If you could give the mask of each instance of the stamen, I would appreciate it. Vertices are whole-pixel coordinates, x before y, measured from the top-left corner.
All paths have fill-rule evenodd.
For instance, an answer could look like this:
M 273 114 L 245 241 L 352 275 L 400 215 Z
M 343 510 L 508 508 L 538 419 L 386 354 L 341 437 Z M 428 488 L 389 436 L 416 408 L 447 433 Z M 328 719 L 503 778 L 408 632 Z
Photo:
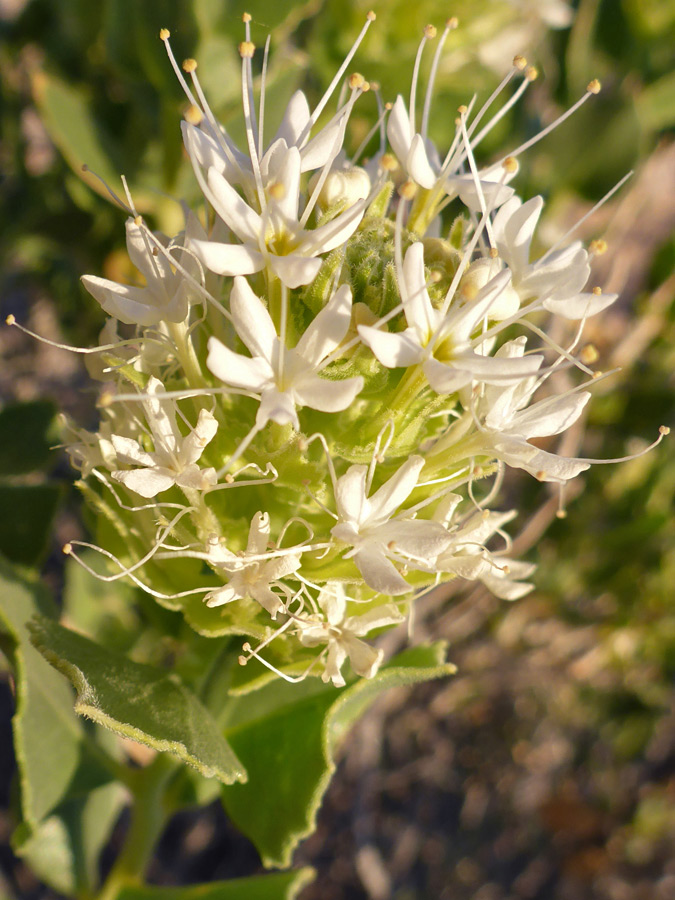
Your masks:
M 256 143 L 256 127 L 253 100 L 252 70 L 251 61 L 255 48 L 248 39 L 239 45 L 239 50 L 242 60 L 242 102 L 244 114 L 247 141 L 258 197 L 261 213 L 265 214 L 267 203 L 260 168 L 260 163 Z M 245 24 L 248 32 L 249 23 Z
M 418 48 L 414 64 L 411 84 L 409 106 L 409 122 L 411 135 L 416 132 L 416 96 L 419 73 L 423 51 L 427 41 L 435 37 L 436 31 L 433 25 L 426 25 L 424 31 L 423 36 Z
M 265 42 L 261 75 L 261 82 L 259 102 L 259 113 L 258 117 L 259 121 L 258 130 L 258 155 L 262 159 L 264 148 L 264 121 L 266 88 L 266 81 L 269 51 L 271 40 L 271 35 L 268 35 Z
M 427 136 L 428 124 L 433 90 L 441 54 L 448 35 L 452 29 L 457 27 L 457 19 L 448 19 L 437 46 L 434 55 L 427 85 L 423 110 L 421 129 L 421 135 L 425 140 Z
M 128 207 L 110 187 L 104 179 L 94 171 L 90 169 L 88 165 L 84 164 L 81 167 L 81 172 L 90 174 L 100 182 L 116 204 L 117 203 L 129 216 L 134 216 L 135 212 L 132 208 Z

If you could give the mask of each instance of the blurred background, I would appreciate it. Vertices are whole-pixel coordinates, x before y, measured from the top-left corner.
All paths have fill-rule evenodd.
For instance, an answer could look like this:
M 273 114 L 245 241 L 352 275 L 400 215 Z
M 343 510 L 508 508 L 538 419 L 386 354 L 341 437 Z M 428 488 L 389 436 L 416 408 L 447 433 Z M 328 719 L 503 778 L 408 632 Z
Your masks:
M 449 144 L 457 105 L 489 94 L 519 52 L 538 68 L 541 76 L 480 150 L 486 160 L 532 136 L 577 99 L 593 76 L 603 81 L 602 93 L 524 157 L 516 186 L 523 195 L 544 194 L 548 205 L 539 240 L 551 243 L 579 219 L 631 168 L 635 172 L 624 188 L 583 223 L 579 237 L 606 239 L 609 251 L 598 259 L 593 281 L 621 294 L 615 306 L 587 325 L 586 339 L 597 348 L 600 369 L 621 369 L 599 386 L 587 420 L 565 436 L 563 452 L 608 459 L 636 452 L 653 440 L 660 424 L 675 425 L 675 0 L 490 0 L 351 2 L 340 0 L 146 0 L 0 0 L 0 305 L 3 320 L 8 314 L 51 340 L 93 344 L 105 318 L 78 283 L 85 272 L 125 281 L 124 217 L 83 163 L 116 188 L 125 173 L 139 210 L 168 233 L 180 229 L 179 199 L 195 195 L 177 127 L 185 102 L 158 38 L 159 27 L 170 27 L 177 57 L 195 56 L 210 103 L 235 138 L 240 133 L 238 41 L 242 39 L 241 12 L 250 11 L 257 45 L 272 31 L 268 110 L 278 109 L 298 86 L 318 98 L 373 7 L 378 16 L 356 57 L 355 68 L 380 84 L 385 101 L 406 92 L 423 25 L 459 17 L 440 63 L 430 134 L 442 148 Z M 652 453 L 620 466 L 596 467 L 569 485 L 567 517 L 557 518 L 558 497 L 514 472 L 502 499 L 519 507 L 516 548 L 538 564 L 535 592 L 510 606 L 480 589 L 451 584 L 421 603 L 414 640 L 447 638 L 459 673 L 450 681 L 386 695 L 351 735 L 319 819 L 319 830 L 298 851 L 297 862 L 315 865 L 319 876 L 302 900 L 665 900 L 675 899 L 675 453 L 667 440 Z M 94 395 L 80 359 L 2 326 L 0 335 L 0 552 L 19 565 L 41 569 L 54 589 L 66 588 L 73 603 L 93 589 L 63 570 L 58 547 L 82 529 L 71 470 L 49 447 L 57 440 L 56 409 L 95 424 Z M 182 813 L 166 833 L 151 875 L 156 884 L 172 884 L 254 873 L 258 865 L 254 849 L 231 831 L 216 804 L 201 813 Z M 55 897 L 7 848 L 12 816 L 1 813 L 0 895 L 21 900 Z M 10 806 L 11 693 L 3 680 L 2 800 Z M 357 146 L 376 110 L 367 96 L 353 117 L 352 140 Z M 127 601 L 108 591 L 96 599 L 113 613 Z

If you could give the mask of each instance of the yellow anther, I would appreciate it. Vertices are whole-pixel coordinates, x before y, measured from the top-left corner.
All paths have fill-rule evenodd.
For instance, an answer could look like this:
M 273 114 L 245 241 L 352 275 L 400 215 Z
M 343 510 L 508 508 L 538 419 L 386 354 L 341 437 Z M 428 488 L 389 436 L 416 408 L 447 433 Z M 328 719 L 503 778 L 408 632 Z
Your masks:
M 537 68 L 533 66 L 528 66 L 525 70 L 525 77 L 528 81 L 532 82 L 536 80 L 539 74 Z
M 184 115 L 185 120 L 190 124 L 195 125 L 199 125 L 203 119 L 203 115 L 200 109 L 195 105 L 190 105 L 185 112 Z
M 539 470 L 536 474 L 536 476 L 537 480 L 542 481 L 544 480 L 546 476 L 546 472 L 543 470 Z
M 390 112 L 393 107 L 393 103 L 392 102 L 388 102 L 386 103 L 385 104 L 385 109 Z
M 250 653 L 252 648 L 251 649 L 251 645 L 249 642 L 245 642 L 242 646 L 242 650 L 246 653 Z
M 100 408 L 106 408 L 112 405 L 114 396 L 114 394 L 109 390 L 102 392 L 98 399 L 97 404 Z
M 138 215 L 134 218 L 134 224 L 140 227 L 143 223 L 143 221 L 142 216 Z
M 242 655 L 241 654 L 238 658 L 238 664 L 241 666 L 246 666 L 248 661 L 248 658 Z
M 413 182 L 408 180 L 401 185 L 398 192 L 400 196 L 404 199 L 408 200 L 413 199 L 417 192 L 417 185 Z
M 474 300 L 478 293 L 478 288 L 473 282 L 467 282 L 462 285 L 461 289 L 461 293 L 464 298 L 469 301 Z
M 490 258 L 495 259 L 499 256 L 499 252 L 497 248 L 495 247 L 491 247 L 489 251 L 489 254 Z
M 587 91 L 593 94 L 598 94 L 601 90 L 601 82 L 597 79 L 592 79 L 587 86 Z
M 592 292 L 595 296 L 599 296 L 602 295 L 602 290 L 600 287 L 596 286 L 592 288 Z
M 396 549 L 396 542 L 393 540 L 387 544 L 387 548 L 391 551 L 392 551 Z
M 194 72 L 197 68 L 197 61 L 192 58 L 186 58 L 182 64 L 182 68 L 186 73 L 190 73 Z
M 590 242 L 589 248 L 590 252 L 595 256 L 599 256 L 603 254 L 607 251 L 608 247 L 607 242 L 603 239 L 597 239 Z
M 601 370 L 596 370 L 598 371 L 593 372 L 592 377 L 594 379 L 600 378 L 605 373 Z
M 449 30 L 454 30 L 459 26 L 459 21 L 457 17 L 451 17 L 445 22 L 445 27 Z
M 159 34 L 160 39 L 163 41 L 167 41 L 170 37 L 170 31 L 166 28 L 161 28 Z
M 380 83 L 376 81 L 370 81 L 370 89 L 374 92 L 376 92 L 380 90 Z M 385 103 L 385 108 L 387 108 L 387 106 Z M 388 107 L 391 108 L 391 105 Z
M 252 18 L 251 14 L 245 11 L 242 15 L 242 23 L 247 24 L 251 22 Z
M 433 39 L 436 37 L 437 31 L 436 27 L 431 24 L 427 24 L 424 29 L 424 37 L 427 39 Z
M 364 93 L 371 90 L 371 86 L 370 82 L 366 81 L 364 81 L 362 87 L 361 85 L 361 89 Z
M 255 45 L 250 41 L 244 41 L 239 44 L 238 48 L 241 58 L 252 58 L 254 54 L 255 50 Z
M 72 552 L 72 546 L 69 542 L 65 544 L 64 544 L 62 548 L 62 551 L 64 555 L 70 555 Z
M 659 428 L 659 434 L 663 436 L 665 436 L 669 435 L 671 430 L 670 427 L 663 425 L 662 424 Z
M 520 55 L 516 55 L 513 60 L 514 67 L 521 71 L 523 71 L 527 65 L 527 60 L 524 56 Z
M 16 323 L 16 319 L 14 315 L 13 314 L 9 314 L 6 318 L 5 320 L 7 325 L 11 326 L 15 324 Z
M 595 363 L 599 357 L 599 353 L 595 345 L 589 343 L 583 347 L 579 355 L 579 358 L 581 362 L 587 365 Z
M 231 473 L 227 473 L 225 476 L 225 483 L 230 484 L 234 483 L 234 477 Z
M 361 88 L 365 82 L 364 76 L 357 72 L 353 72 L 349 77 L 348 82 L 349 88 L 353 90 Z
M 281 182 L 274 182 L 268 186 L 267 192 L 269 197 L 275 200 L 282 200 L 286 195 L 286 189 L 285 185 Z
M 560 519 L 564 519 L 567 518 L 567 511 L 563 509 L 559 509 L 556 513 L 556 518 Z
M 507 173 L 512 174 L 518 171 L 519 165 L 516 158 L 512 156 L 509 156 L 504 159 L 502 166 Z
M 375 21 L 376 17 L 376 13 L 371 10 L 367 13 L 366 17 L 370 22 Z
M 462 116 L 467 114 L 468 112 L 468 107 L 463 104 L 458 107 L 458 111 Z

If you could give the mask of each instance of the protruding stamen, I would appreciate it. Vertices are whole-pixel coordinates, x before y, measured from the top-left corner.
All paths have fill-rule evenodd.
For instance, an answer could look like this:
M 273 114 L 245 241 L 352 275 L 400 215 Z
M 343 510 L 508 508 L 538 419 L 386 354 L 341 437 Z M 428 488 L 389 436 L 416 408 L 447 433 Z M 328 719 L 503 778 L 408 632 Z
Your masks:
M 415 133 L 416 129 L 416 97 L 417 85 L 422 56 L 424 48 L 428 40 L 435 36 L 435 28 L 430 25 L 426 25 L 423 36 L 418 48 L 415 60 L 411 84 L 409 107 L 409 115 L 410 129 L 411 133 Z

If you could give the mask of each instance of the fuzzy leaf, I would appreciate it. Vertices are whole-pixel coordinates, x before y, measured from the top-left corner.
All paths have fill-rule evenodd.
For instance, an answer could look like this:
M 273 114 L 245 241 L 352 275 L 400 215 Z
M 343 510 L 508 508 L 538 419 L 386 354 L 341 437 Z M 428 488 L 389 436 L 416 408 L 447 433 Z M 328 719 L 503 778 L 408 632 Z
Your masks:
M 444 662 L 445 644 L 414 648 L 402 654 L 370 680 L 363 679 L 337 691 L 316 679 L 308 679 L 300 684 L 291 684 L 277 680 L 256 692 L 254 705 L 249 697 L 236 698 L 228 708 L 225 733 L 247 768 L 250 780 L 247 785 L 234 785 L 223 789 L 222 796 L 226 810 L 235 823 L 255 844 L 266 866 L 288 867 L 296 845 L 313 831 L 318 809 L 335 767 L 334 754 L 337 746 L 357 719 L 383 690 L 395 686 L 409 685 L 443 677 L 455 671 L 455 667 Z
M 314 880 L 314 870 L 308 867 L 296 871 L 249 877 L 198 885 L 178 887 L 160 887 L 148 886 L 124 888 L 117 896 L 117 900 L 294 900 L 302 889 Z
M 174 675 L 143 664 L 132 662 L 121 654 L 112 652 L 90 640 L 42 617 L 38 617 L 30 625 L 33 643 L 51 664 L 72 682 L 77 692 L 75 711 L 120 734 L 161 751 L 168 751 L 197 769 L 206 777 L 214 777 L 227 784 L 247 779 L 245 771 L 226 740 L 221 736 L 211 715 L 194 694 Z

